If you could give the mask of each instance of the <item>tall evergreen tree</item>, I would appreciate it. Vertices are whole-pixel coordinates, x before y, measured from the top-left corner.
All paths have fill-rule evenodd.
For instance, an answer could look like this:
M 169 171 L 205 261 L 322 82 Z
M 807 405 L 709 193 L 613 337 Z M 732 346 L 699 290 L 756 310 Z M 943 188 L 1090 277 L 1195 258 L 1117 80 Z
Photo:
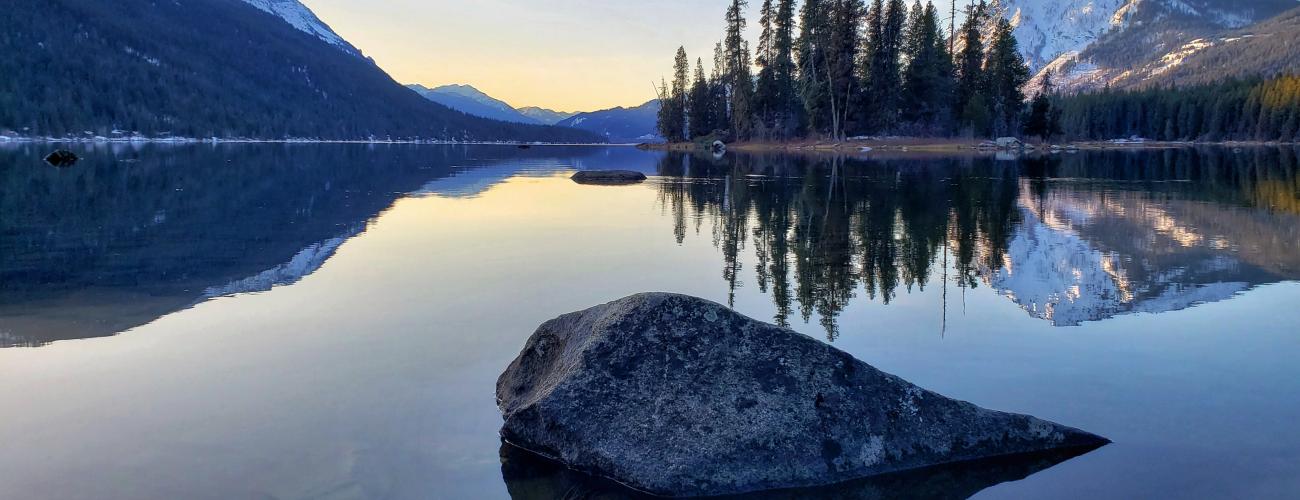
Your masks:
M 903 101 L 904 117 L 914 125 L 914 132 L 925 134 L 946 133 L 952 93 L 952 61 L 947 49 L 947 41 L 942 32 L 938 12 L 933 4 L 929 3 L 923 8 L 918 0 L 912 12 L 920 12 L 914 16 L 913 25 L 908 29 L 909 38 L 906 44 L 908 51 L 906 55 L 907 64 L 904 70 L 903 87 Z
M 902 0 L 890 0 L 885 4 L 877 0 L 872 9 L 875 14 L 871 18 L 872 25 L 869 29 L 869 35 L 875 38 L 868 42 L 871 50 L 867 75 L 867 89 L 871 104 L 869 108 L 869 125 L 873 131 L 886 132 L 893 130 L 897 123 L 901 97 L 901 70 L 900 66 L 907 13 L 907 7 Z
M 1061 133 L 1061 112 L 1054 102 L 1052 78 L 1052 72 L 1049 70 L 1044 73 L 1042 87 L 1031 103 L 1029 113 L 1024 123 L 1024 135 L 1038 137 L 1045 142 L 1050 141 L 1053 136 Z
M 659 132 L 668 142 L 681 142 L 687 138 L 687 120 L 686 116 L 688 108 L 689 62 L 684 47 L 679 47 L 674 60 L 674 76 L 670 87 L 667 82 L 662 82 L 657 90 L 659 95 L 660 105 L 657 126 Z
M 773 71 L 775 110 L 773 128 L 781 137 L 788 137 L 796 131 L 800 123 L 801 109 L 796 90 L 796 67 L 794 59 L 795 0 L 778 0 L 773 25 L 773 34 L 770 65 Z
M 1028 67 L 1019 51 L 1018 44 L 1013 34 L 1013 28 L 1008 20 L 1000 19 L 994 32 L 986 63 L 987 98 L 990 102 L 993 113 L 994 133 L 998 135 L 1019 131 L 1025 97 L 1022 89 L 1031 77 Z
M 832 107 L 838 113 L 831 122 L 838 131 L 833 135 L 842 140 L 850 128 L 849 120 L 860 106 L 861 83 L 857 75 L 858 62 L 861 45 L 862 24 L 866 13 L 862 0 L 837 0 L 832 3 L 829 22 L 831 29 L 828 35 L 827 73 L 832 95 Z
M 760 69 L 754 96 L 755 114 L 766 136 L 786 138 L 795 132 L 800 115 L 796 92 L 794 52 L 794 0 L 780 0 L 774 5 L 772 0 L 765 0 L 761 10 L 761 32 L 756 62 Z
M 756 85 L 754 97 L 754 112 L 761 129 L 759 133 L 767 137 L 777 103 L 775 74 L 773 66 L 774 10 L 772 0 L 764 0 L 760 12 L 760 35 L 758 49 L 755 55 L 755 63 L 760 69 Z
M 680 142 L 687 139 L 687 120 L 689 81 L 689 61 L 684 47 L 679 47 L 674 62 L 674 77 L 668 103 L 661 103 L 661 109 L 668 108 L 669 112 L 668 133 L 664 137 L 672 142 Z
M 737 140 L 749 139 L 752 130 L 751 114 L 754 110 L 753 101 L 754 93 L 749 46 L 743 37 L 747 22 L 744 16 L 744 10 L 748 4 L 747 0 L 733 0 L 726 14 L 726 26 L 724 44 L 726 62 L 725 81 L 729 103 L 728 114 L 731 132 Z
M 834 0 L 805 0 L 800 13 L 800 33 L 798 41 L 798 57 L 799 93 L 802 102 L 809 131 L 815 134 L 829 133 L 832 118 L 830 92 L 824 70 L 826 57 L 825 45 L 827 28 L 827 3 Z
M 701 59 L 697 59 L 697 65 L 695 71 L 694 80 L 688 97 L 688 126 L 689 132 L 688 137 L 692 139 L 704 136 L 713 132 L 715 126 L 714 121 L 715 112 L 712 108 L 711 92 L 705 74 Z
M 714 64 L 710 80 L 710 97 L 711 103 L 710 108 L 713 114 L 712 122 L 714 130 L 724 131 L 730 127 L 729 100 L 726 70 L 727 62 L 725 50 L 722 42 L 718 42 L 715 46 L 714 53 Z
M 979 4 L 967 8 L 966 17 L 961 29 L 962 48 L 955 56 L 956 83 L 954 90 L 954 110 L 962 126 L 970 128 L 975 134 L 985 134 L 985 131 L 976 126 L 976 118 L 982 118 L 988 115 L 988 111 L 981 108 L 988 103 L 984 99 L 972 104 L 973 97 L 980 91 L 984 81 L 984 46 L 981 30 L 987 15 L 987 4 L 982 0 Z

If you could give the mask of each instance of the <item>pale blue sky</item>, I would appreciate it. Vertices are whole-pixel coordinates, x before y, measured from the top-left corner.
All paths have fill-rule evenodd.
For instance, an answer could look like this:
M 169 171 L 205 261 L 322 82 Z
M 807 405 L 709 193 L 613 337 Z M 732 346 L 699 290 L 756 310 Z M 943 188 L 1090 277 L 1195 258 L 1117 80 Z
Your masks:
M 429 84 L 468 83 L 515 106 L 537 105 L 566 111 L 587 110 L 639 104 L 654 97 L 652 84 L 671 71 L 673 54 L 679 45 L 684 45 L 692 59 L 704 56 L 706 67 L 711 63 L 713 44 L 721 38 L 726 0 L 661 0 L 653 2 L 626 0 L 487 0 L 474 2 L 441 0 L 301 0 L 336 31 L 373 58 L 399 82 Z M 759 2 L 751 2 L 750 24 L 756 24 Z

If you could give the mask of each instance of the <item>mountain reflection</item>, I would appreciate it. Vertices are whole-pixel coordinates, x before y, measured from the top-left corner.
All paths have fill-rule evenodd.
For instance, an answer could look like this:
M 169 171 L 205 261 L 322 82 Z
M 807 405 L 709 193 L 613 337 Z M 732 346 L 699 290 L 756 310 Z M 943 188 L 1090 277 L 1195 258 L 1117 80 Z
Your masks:
M 45 146 L 27 145 L 0 148 L 0 337 L 0 347 L 39 346 L 53 341 L 113 335 L 212 297 L 261 291 L 293 283 L 318 269 L 348 239 L 364 232 L 368 224 L 403 196 L 474 196 L 512 175 L 547 175 L 574 168 L 600 168 L 640 161 L 651 171 L 656 159 L 632 149 L 538 148 L 528 151 L 492 146 L 240 145 L 168 147 L 114 144 L 92 147 L 75 169 L 52 169 L 39 162 Z
M 987 157 L 873 160 L 809 156 L 739 155 L 720 160 L 680 154 L 664 156 L 659 168 L 661 202 L 672 214 L 677 242 L 710 226 L 712 242 L 723 255 L 722 277 L 733 301 L 747 273 L 776 306 L 775 323 L 787 325 L 795 311 L 807 322 L 815 312 L 831 341 L 839 337 L 838 316 L 858 296 L 887 304 L 899 294 L 940 285 L 943 294 L 987 285 L 1034 316 L 1064 327 L 1136 312 L 1159 313 L 1224 299 L 1255 286 L 1300 278 L 1300 255 L 1291 247 L 1300 240 L 1300 183 L 1294 149 L 1261 149 L 1244 152 L 1184 149 L 1140 152 L 1094 152 L 1003 161 Z M 752 252 L 753 270 L 743 270 L 744 252 Z

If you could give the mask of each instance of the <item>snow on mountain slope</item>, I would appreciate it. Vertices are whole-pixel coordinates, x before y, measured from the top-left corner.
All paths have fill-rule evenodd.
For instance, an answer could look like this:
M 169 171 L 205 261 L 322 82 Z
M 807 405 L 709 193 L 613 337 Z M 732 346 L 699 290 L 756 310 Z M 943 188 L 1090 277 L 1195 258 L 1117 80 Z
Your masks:
M 295 28 L 299 30 L 317 37 L 330 44 L 338 47 L 342 50 L 360 57 L 361 52 L 335 32 L 315 15 L 310 9 L 297 0 L 243 0 L 247 3 L 263 11 L 279 17 Z
M 1123 27 L 1128 15 L 1139 0 L 1097 0 L 1075 1 L 1045 0 L 995 0 L 991 5 L 993 12 L 1000 14 L 1012 22 L 1022 52 L 1033 71 L 1038 71 L 1063 54 L 1081 51 L 1110 30 Z
M 1011 20 L 1025 60 L 1037 75 L 1027 90 L 1032 94 L 1040 88 L 1042 76 L 1049 69 L 1054 76 L 1054 83 L 1068 91 L 1087 90 L 1123 83 L 1135 85 L 1173 69 L 1189 56 L 1217 43 L 1231 43 L 1231 37 L 1224 33 L 1261 22 L 1297 5 L 1297 0 L 1085 0 L 1071 1 L 1049 0 L 993 0 L 990 4 L 991 12 Z M 992 31 L 992 22 L 985 30 Z

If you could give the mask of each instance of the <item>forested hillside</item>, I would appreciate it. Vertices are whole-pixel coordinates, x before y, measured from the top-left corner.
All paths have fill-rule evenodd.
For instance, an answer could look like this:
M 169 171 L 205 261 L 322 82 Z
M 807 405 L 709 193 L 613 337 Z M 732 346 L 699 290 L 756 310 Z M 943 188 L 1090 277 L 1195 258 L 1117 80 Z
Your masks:
M 1270 79 L 1233 80 L 1221 83 L 1177 88 L 1161 88 L 1138 91 L 1106 91 L 1063 98 L 1060 104 L 1063 132 L 1070 138 L 1110 138 L 1135 136 L 1160 140 L 1192 140 L 1293 141 L 1300 140 L 1300 77 L 1289 76 Z
M 503 123 L 465 115 L 426 100 L 398 84 L 370 61 L 350 54 L 244 2 L 228 0 L 113 0 L 6 0 L 0 22 L 0 131 L 12 130 L 25 135 L 109 135 L 114 129 L 154 136 L 352 139 L 393 138 L 590 142 L 602 139 L 578 130 Z
M 1295 8 L 1273 19 L 1211 39 L 1201 40 L 1205 47 L 1191 52 L 1151 81 L 1156 84 L 1174 84 L 1183 85 L 1212 83 L 1228 78 L 1257 77 L 1270 77 L 1300 70 L 1300 8 Z

